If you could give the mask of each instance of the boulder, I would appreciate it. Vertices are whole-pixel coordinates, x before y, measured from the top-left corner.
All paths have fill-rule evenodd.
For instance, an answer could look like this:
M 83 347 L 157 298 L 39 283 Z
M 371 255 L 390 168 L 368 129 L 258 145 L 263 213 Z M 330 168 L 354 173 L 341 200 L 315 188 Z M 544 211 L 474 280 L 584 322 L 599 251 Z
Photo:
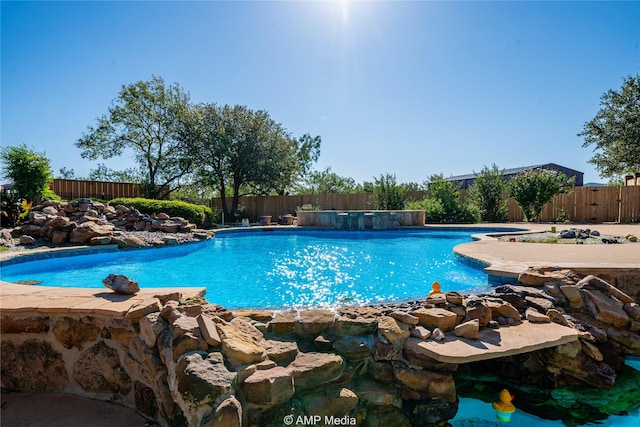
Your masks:
M 234 385 L 236 374 L 229 371 L 225 366 L 222 354 L 218 353 L 193 352 L 180 359 L 175 368 L 175 375 L 177 386 L 177 390 L 185 401 L 196 404 L 209 403 L 215 403 L 218 397 L 230 394 L 235 391 Z
M 245 379 L 242 388 L 247 402 L 262 405 L 272 406 L 288 401 L 294 394 L 293 370 L 278 366 L 271 369 L 263 370 L 258 370 Z
M 510 318 L 517 322 L 521 321 L 521 316 L 517 309 L 514 308 L 511 304 L 504 301 L 493 299 L 486 299 L 485 304 L 491 309 L 493 317 L 499 317 Z
M 84 244 L 94 237 L 105 236 L 111 236 L 114 229 L 112 225 L 99 225 L 94 222 L 86 222 L 79 225 L 72 231 L 70 235 L 70 239 L 71 243 Z
M 39 392 L 64 389 L 70 382 L 65 365 L 63 355 L 53 348 L 49 342 L 29 339 L 19 344 L 2 340 L 0 349 L 2 356 L 2 386 L 13 390 Z
M 393 372 L 394 376 L 398 381 L 412 390 L 418 392 L 425 398 L 437 398 L 445 400 L 448 402 L 456 402 L 456 397 L 455 383 L 451 374 L 446 374 L 424 370 L 418 370 L 412 369 L 401 363 L 394 363 L 393 368 Z
M 383 316 L 378 319 L 378 333 L 383 339 L 383 340 L 392 345 L 399 348 L 403 346 L 404 342 L 410 335 L 409 327 L 408 324 L 398 321 L 392 317 Z
M 154 312 L 144 316 L 139 320 L 140 336 L 148 347 L 155 347 L 157 336 L 169 326 L 160 315 L 160 313 Z
M 420 308 L 411 313 L 415 316 L 419 318 L 419 325 L 433 328 L 437 328 L 443 331 L 448 331 L 453 330 L 457 322 L 457 315 L 451 311 L 441 308 Z
M 126 276 L 122 275 L 111 274 L 102 280 L 102 284 L 106 287 L 110 289 L 119 294 L 128 295 L 133 295 L 140 291 L 139 287 L 138 282 Z
M 298 346 L 296 342 L 269 340 L 265 340 L 260 343 L 266 352 L 267 358 L 273 361 L 279 365 L 287 365 L 292 361 L 293 361 L 299 352 Z
M 51 240 L 52 244 L 56 245 L 60 245 L 66 242 L 69 237 L 69 233 L 64 231 L 59 230 L 55 230 L 52 234 L 51 236 Z
M 10 248 L 15 246 L 15 241 L 14 241 L 10 230 L 6 229 L 0 229 L 0 246 L 4 246 L 5 247 Z
M 302 397 L 301 402 L 307 413 L 319 416 L 324 420 L 327 417 L 335 417 L 334 419 L 350 413 L 351 410 L 355 408 L 359 400 L 357 395 L 350 389 L 338 386 L 320 389 Z
M 235 396 L 231 396 L 223 401 L 214 411 L 209 427 L 242 427 L 243 424 L 242 409 L 241 403 L 237 400 Z
M 551 321 L 550 317 L 544 314 L 543 314 L 532 308 L 530 308 L 526 310 L 525 316 L 528 321 L 534 323 L 550 323 Z
M 186 332 L 180 335 L 174 336 L 171 337 L 171 353 L 173 361 L 177 362 L 182 355 L 196 351 L 205 351 L 209 348 L 202 338 L 202 337 L 198 330 L 196 333 L 192 332 Z
M 528 270 L 523 272 L 518 275 L 518 281 L 522 284 L 526 286 L 541 287 L 547 282 L 565 282 L 572 280 L 565 274 L 561 271 L 550 271 L 546 272 L 544 271 Z
M 479 333 L 479 319 L 474 319 L 469 321 L 468 321 L 456 326 L 454 329 L 454 334 L 459 337 L 462 337 L 472 339 L 478 339 Z
M 73 378 L 85 391 L 90 392 L 126 396 L 130 391 L 132 387 L 132 381 L 121 364 L 118 352 L 115 348 L 109 347 L 103 340 L 96 344 L 82 353 L 76 362 L 73 367 Z
M 582 303 L 582 295 L 578 286 L 574 285 L 564 285 L 560 286 L 560 290 L 570 303 Z
M 365 377 L 363 377 L 355 383 L 354 390 L 359 399 L 359 401 L 367 406 L 383 407 L 387 407 L 400 404 L 398 394 L 394 388 Z M 389 425 L 396 425 L 394 424 L 386 424 Z
M 435 328 L 432 332 L 432 338 L 437 341 L 441 341 L 445 339 L 446 338 L 444 332 L 439 328 Z
M 334 351 L 349 361 L 368 359 L 373 355 L 373 341 L 370 336 L 354 336 L 350 337 L 338 337 L 333 341 L 332 346 Z
M 148 314 L 157 312 L 159 314 L 162 308 L 162 306 L 158 298 L 152 297 L 154 298 L 147 298 L 140 303 L 130 308 L 125 315 L 125 318 L 136 321 Z
M 598 277 L 590 275 L 576 283 L 578 287 L 584 289 L 593 289 L 601 291 L 605 293 L 614 297 L 619 300 L 623 303 L 634 303 L 635 301 L 629 296 L 617 288 Z
M 295 328 L 297 313 L 294 311 L 290 310 L 288 311 L 284 311 L 276 312 L 273 318 L 269 323 L 268 329 L 272 332 L 278 334 L 285 334 L 292 333 Z
M 198 325 L 201 333 L 208 345 L 215 347 L 221 344 L 221 341 L 217 329 L 216 325 L 212 319 L 207 315 L 199 314 L 196 319 Z
M 588 290 L 586 293 L 585 303 L 587 310 L 591 316 L 598 320 L 616 327 L 623 327 L 628 323 L 629 317 L 623 308 L 623 304 L 619 301 L 597 290 Z
M 222 352 L 226 357 L 228 362 L 234 365 L 240 365 L 261 362 L 267 358 L 266 350 L 253 339 L 242 332 L 231 324 L 220 323 L 216 325 L 221 340 Z
M 410 336 L 418 338 L 424 340 L 428 339 L 431 335 L 431 331 L 421 326 L 416 326 L 410 330 Z
M 49 331 L 49 316 L 40 316 L 36 314 L 24 316 L 18 316 L 14 314 L 10 315 L 4 316 L 0 319 L 0 334 L 10 334 L 33 333 L 45 333 Z
M 486 326 L 492 319 L 492 310 L 485 304 L 480 300 L 474 300 L 472 305 L 470 301 L 467 306 L 464 321 L 467 321 L 475 319 L 479 320 L 479 326 Z
M 417 317 L 405 312 L 399 311 L 393 311 L 389 316 L 401 322 L 405 323 L 409 325 L 416 325 L 419 323 L 419 319 Z
M 112 240 L 112 238 L 108 236 L 99 236 L 97 237 L 92 237 L 89 242 L 90 246 L 106 245 L 110 244 Z
M 311 390 L 317 387 L 334 381 L 340 377 L 344 369 L 344 364 L 343 359 L 339 356 L 334 354 L 316 353 L 299 353 L 296 358 L 289 366 L 293 373 L 294 382 L 296 391 L 302 391 Z
M 85 344 L 92 342 L 98 338 L 100 333 L 100 329 L 96 324 L 95 318 L 89 317 L 84 318 L 68 317 L 64 316 L 57 319 L 52 327 L 53 333 L 57 340 L 64 348 L 69 349 L 75 347 L 82 351 Z
M 551 309 L 547 310 L 546 314 L 554 324 L 555 323 L 565 326 L 570 326 L 567 320 L 563 314 L 563 313 L 559 311 L 560 310 L 553 308 L 555 309 Z
M 28 246 L 33 245 L 36 243 L 36 239 L 34 237 L 26 235 L 21 235 L 19 241 L 20 245 Z
M 311 335 L 315 336 L 327 329 L 332 325 L 336 314 L 332 310 L 316 309 L 308 309 L 300 311 L 299 316 L 300 321 L 295 323 L 295 333 L 299 335 Z

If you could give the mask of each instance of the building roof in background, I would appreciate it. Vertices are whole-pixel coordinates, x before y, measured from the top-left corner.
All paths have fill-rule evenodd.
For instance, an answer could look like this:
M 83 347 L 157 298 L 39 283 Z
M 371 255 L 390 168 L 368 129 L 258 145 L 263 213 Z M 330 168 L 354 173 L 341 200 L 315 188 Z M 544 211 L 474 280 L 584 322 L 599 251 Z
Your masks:
M 580 174 L 584 173 L 582 172 L 561 166 L 554 163 L 548 163 L 544 164 L 541 164 L 514 168 L 504 169 L 503 175 L 513 175 L 523 171 L 531 169 L 546 168 L 550 168 L 550 166 L 554 166 L 559 167 L 565 169 L 574 171 Z M 445 179 L 450 181 L 472 179 L 476 177 L 480 173 L 473 173 L 469 174 L 461 175 L 445 177 Z

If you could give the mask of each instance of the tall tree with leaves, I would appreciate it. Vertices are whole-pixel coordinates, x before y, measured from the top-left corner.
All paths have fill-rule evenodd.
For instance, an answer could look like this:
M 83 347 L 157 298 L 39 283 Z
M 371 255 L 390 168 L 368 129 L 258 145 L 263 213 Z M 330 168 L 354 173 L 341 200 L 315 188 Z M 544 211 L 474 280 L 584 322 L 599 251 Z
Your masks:
M 476 174 L 473 185 L 469 189 L 470 202 L 480 210 L 481 219 L 484 221 L 497 222 L 504 222 L 507 218 L 507 205 L 508 201 L 506 197 L 507 189 L 507 185 L 504 176 L 504 170 L 500 170 L 497 165 L 493 164 L 491 168 L 485 166 L 480 173 Z
M 0 156 L 3 164 L 2 171 L 3 176 L 12 180 L 13 184 L 12 192 L 19 198 L 23 198 L 31 202 L 38 202 L 42 199 L 54 193 L 48 188 L 50 183 L 53 179 L 53 173 L 50 166 L 50 162 L 44 153 L 38 153 L 30 149 L 25 144 L 18 146 L 8 146 L 1 149 Z
M 282 193 L 318 158 L 320 140 L 306 135 L 296 140 L 278 123 L 273 120 L 265 110 L 254 111 L 244 106 L 218 106 L 214 104 L 193 106 L 188 128 L 198 166 L 198 176 L 203 184 L 214 186 L 218 191 L 222 200 L 223 212 L 227 218 L 234 218 L 238 212 L 240 196 L 254 194 Z M 226 196 L 232 197 L 231 206 L 227 205 Z
M 76 146 L 82 149 L 81 156 L 93 160 L 100 158 L 106 159 L 121 155 L 127 150 L 131 151 L 138 165 L 138 176 L 145 196 L 151 198 L 163 198 L 180 186 L 183 180 L 190 174 L 193 163 L 193 157 L 187 149 L 190 145 L 185 141 L 190 135 L 184 131 L 184 120 L 188 109 L 189 97 L 178 84 L 166 85 L 162 78 L 154 76 L 148 81 L 142 81 L 128 85 L 123 85 L 118 97 L 114 101 L 107 114 L 98 118 L 96 126 L 91 128 L 77 141 Z
M 311 171 L 305 175 L 303 181 L 293 189 L 294 194 L 325 194 L 348 193 L 354 193 L 358 190 L 358 186 L 353 178 L 340 176 L 334 172 L 332 172 L 330 167 L 320 171 Z
M 601 107 L 594 118 L 584 124 L 583 131 L 577 135 L 585 138 L 584 147 L 593 145 L 596 152 L 589 162 L 595 165 L 602 178 L 616 179 L 622 175 L 640 171 L 640 74 L 625 79 L 619 91 L 609 90 L 601 98 Z

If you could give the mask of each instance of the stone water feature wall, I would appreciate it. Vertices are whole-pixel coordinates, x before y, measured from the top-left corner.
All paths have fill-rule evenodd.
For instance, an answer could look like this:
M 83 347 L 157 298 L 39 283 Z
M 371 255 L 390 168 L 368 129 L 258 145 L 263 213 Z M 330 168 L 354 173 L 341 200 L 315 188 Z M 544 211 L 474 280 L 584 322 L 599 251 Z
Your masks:
M 48 311 L 45 304 L 33 312 L 5 309 L 1 312 L 2 387 L 17 390 L 65 392 L 124 403 L 164 426 L 279 426 L 317 420 L 334 425 L 387 426 L 442 426 L 457 413 L 456 377 L 471 366 L 440 362 L 424 351 L 420 343 L 444 339 L 474 339 L 486 328 L 508 328 L 533 322 L 556 322 L 576 329 L 579 339 L 562 345 L 521 355 L 530 362 L 518 366 L 518 375 L 543 388 L 578 385 L 609 389 L 614 385 L 621 358 L 628 354 L 640 354 L 640 308 L 630 297 L 596 277 L 579 278 L 570 272 L 530 271 L 520 277 L 532 286 L 503 285 L 487 295 L 436 294 L 421 301 L 366 307 L 344 307 L 335 311 L 319 309 L 280 311 L 240 310 L 233 312 L 199 299 L 180 300 L 179 294 L 159 295 L 131 308 L 121 316 L 94 315 L 57 308 Z M 507 355 L 488 364 L 501 369 L 518 359 Z
M 362 210 L 350 211 L 297 211 L 297 225 L 314 227 L 329 228 L 340 230 L 386 230 L 395 229 L 399 227 L 425 226 L 425 211 L 419 210 L 398 210 L 390 211 L 376 210 L 366 211 Z

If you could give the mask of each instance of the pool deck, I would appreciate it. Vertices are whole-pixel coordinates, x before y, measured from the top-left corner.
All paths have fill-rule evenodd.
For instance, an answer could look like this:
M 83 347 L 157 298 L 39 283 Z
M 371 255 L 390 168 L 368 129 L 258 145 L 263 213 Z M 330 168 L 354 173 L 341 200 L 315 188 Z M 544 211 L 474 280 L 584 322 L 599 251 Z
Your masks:
M 489 265 L 484 271 L 490 275 L 509 277 L 516 277 L 521 272 L 530 268 L 551 267 L 584 270 L 640 270 L 640 242 L 620 244 L 550 244 L 500 241 L 495 238 L 484 236 L 479 236 L 480 240 L 456 246 L 453 251 L 462 256 Z M 597 230 L 604 235 L 624 236 L 632 234 L 640 238 L 640 225 L 620 224 L 556 224 L 557 231 L 570 227 Z M 488 227 L 518 227 L 525 228 L 533 232 L 550 231 L 551 224 L 545 224 L 506 223 L 488 225 Z
M 160 300 L 183 299 L 205 296 L 206 288 L 151 288 L 141 289 L 136 295 L 125 295 L 117 294 L 107 289 L 85 288 L 63 288 L 16 284 L 0 281 L 0 314 L 4 315 L 36 312 L 42 314 L 60 314 L 72 312 L 76 314 L 99 315 L 111 317 L 127 317 L 128 313 L 133 313 L 137 308 L 141 309 Z

